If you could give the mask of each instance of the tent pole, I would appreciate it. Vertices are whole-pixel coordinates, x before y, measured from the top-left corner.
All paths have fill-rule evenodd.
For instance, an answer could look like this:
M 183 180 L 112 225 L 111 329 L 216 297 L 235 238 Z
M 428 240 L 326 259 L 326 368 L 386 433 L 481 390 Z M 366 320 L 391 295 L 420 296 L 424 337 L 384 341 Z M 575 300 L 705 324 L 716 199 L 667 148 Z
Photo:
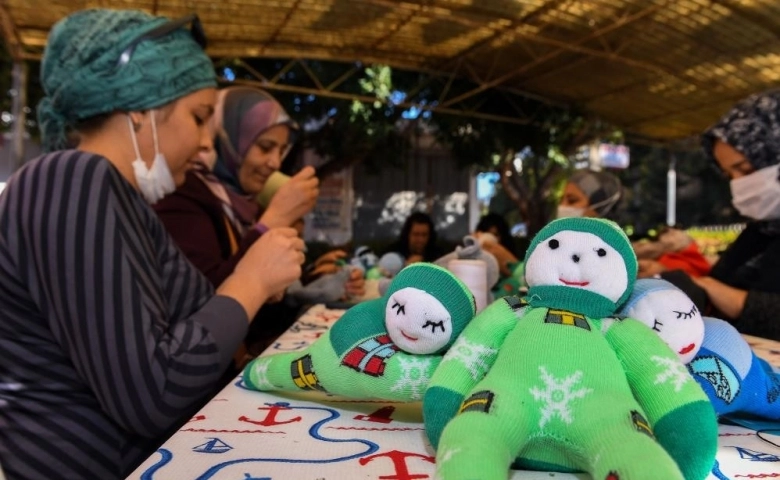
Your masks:
M 12 74 L 13 78 L 13 101 L 12 105 L 13 125 L 13 150 L 11 168 L 12 172 L 21 167 L 24 162 L 25 136 L 26 130 L 26 114 L 25 110 L 27 102 L 27 88 L 28 64 L 23 60 L 19 60 L 14 63 Z

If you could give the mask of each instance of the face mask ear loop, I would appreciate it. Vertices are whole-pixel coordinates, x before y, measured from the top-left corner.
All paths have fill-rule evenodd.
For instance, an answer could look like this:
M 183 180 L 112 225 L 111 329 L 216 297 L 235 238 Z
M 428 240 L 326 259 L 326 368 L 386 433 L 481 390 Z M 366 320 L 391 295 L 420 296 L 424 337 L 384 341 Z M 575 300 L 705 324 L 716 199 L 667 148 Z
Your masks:
M 155 112 L 153 109 L 151 112 L 151 120 L 153 137 L 153 141 L 155 152 L 155 158 L 159 153 L 158 137 L 157 133 L 156 126 Z
M 129 129 L 130 127 L 131 138 L 133 145 L 136 157 L 137 160 L 142 160 L 140 153 L 139 147 L 137 141 L 135 130 L 131 117 L 127 114 L 127 118 Z
M 621 192 L 619 191 L 611 196 L 589 207 L 595 211 L 603 205 L 607 205 L 607 207 L 603 213 L 608 213 L 620 199 Z

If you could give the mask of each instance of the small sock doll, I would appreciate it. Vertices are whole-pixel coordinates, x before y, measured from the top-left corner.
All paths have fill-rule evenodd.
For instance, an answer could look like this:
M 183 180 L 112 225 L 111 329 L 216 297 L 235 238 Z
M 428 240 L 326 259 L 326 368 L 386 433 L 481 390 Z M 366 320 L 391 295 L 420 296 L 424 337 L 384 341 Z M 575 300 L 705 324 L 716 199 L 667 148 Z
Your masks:
M 619 313 L 638 319 L 653 329 L 675 351 L 707 395 L 718 415 L 737 414 L 747 414 L 773 420 L 780 420 L 780 374 L 765 361 L 755 355 L 746 341 L 733 326 L 722 320 L 709 317 L 701 317 L 692 300 L 670 282 L 657 279 L 641 279 L 636 282 L 634 291 Z
M 359 246 L 354 250 L 354 255 L 350 261 L 350 265 L 351 265 L 360 269 L 364 272 L 364 275 L 377 265 L 378 257 L 369 246 Z
M 681 361 L 686 364 L 692 360 L 701 347 L 704 336 L 704 325 L 700 312 L 691 299 L 678 288 L 669 282 L 661 279 L 638 279 L 635 284 L 631 295 L 621 308 L 619 314 L 639 320 L 658 333 L 662 340 L 677 353 Z
M 378 398 L 397 401 L 409 401 L 420 400 L 427 385 L 444 352 L 449 348 L 475 313 L 474 299 L 464 284 L 447 270 L 429 263 L 416 263 L 405 268 L 394 278 L 385 294 L 380 298 L 363 302 L 347 310 L 328 332 L 304 350 L 256 358 L 245 367 L 244 380 L 249 388 L 257 390 L 284 390 L 291 391 L 316 390 L 358 399 Z
M 518 467 L 561 471 L 586 470 L 595 480 L 702 480 L 710 473 L 717 447 L 717 424 L 712 406 L 676 356 L 659 337 L 635 319 L 614 317 L 615 310 L 630 296 L 638 267 L 627 236 L 611 221 L 589 218 L 568 218 L 552 221 L 534 237 L 526 255 L 525 270 L 529 289 L 525 304 L 510 296 L 496 301 L 472 320 L 443 359 L 426 392 L 422 409 L 428 437 L 437 448 L 437 475 L 444 480 L 467 479 L 504 479 L 514 458 Z
M 375 267 L 371 268 L 365 275 L 365 278 L 371 280 L 392 279 L 405 266 L 405 260 L 400 254 L 393 252 L 388 252 L 380 257 Z
M 704 316 L 705 335 L 703 344 L 697 355 L 688 365 L 688 369 L 710 398 L 718 414 L 747 414 L 773 420 L 780 420 L 780 371 L 755 355 L 745 340 L 732 325 L 722 320 Z

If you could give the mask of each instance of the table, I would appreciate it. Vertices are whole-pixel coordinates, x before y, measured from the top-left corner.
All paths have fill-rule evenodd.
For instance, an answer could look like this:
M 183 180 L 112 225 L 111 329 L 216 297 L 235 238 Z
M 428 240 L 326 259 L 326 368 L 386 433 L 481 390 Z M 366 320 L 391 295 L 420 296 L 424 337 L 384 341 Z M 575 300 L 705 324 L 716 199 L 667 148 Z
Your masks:
M 269 480 L 313 480 L 370 479 L 406 480 L 433 478 L 435 470 L 435 452 L 426 440 L 419 403 L 397 403 L 385 401 L 355 401 L 313 392 L 300 393 L 258 392 L 244 389 L 240 377 L 224 389 L 134 472 L 129 478 L 148 480 L 172 479 Z M 759 438 L 754 431 L 742 427 L 720 425 L 717 462 L 708 480 L 734 480 L 742 478 L 780 478 L 780 449 Z M 318 305 L 311 308 L 262 355 L 302 349 L 314 341 L 344 312 Z M 753 337 L 746 337 L 756 353 L 776 365 L 780 365 L 780 343 Z M 590 477 L 585 474 L 574 474 L 514 471 L 511 478 L 533 480 L 584 480 Z M 768 436 L 776 443 L 780 443 L 780 436 Z

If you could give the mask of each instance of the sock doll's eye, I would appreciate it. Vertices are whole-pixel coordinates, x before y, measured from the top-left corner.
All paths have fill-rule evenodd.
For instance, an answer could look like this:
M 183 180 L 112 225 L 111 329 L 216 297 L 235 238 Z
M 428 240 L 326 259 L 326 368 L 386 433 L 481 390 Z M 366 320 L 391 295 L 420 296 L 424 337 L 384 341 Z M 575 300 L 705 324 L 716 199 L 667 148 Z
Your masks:
M 697 311 L 696 307 L 697 306 L 693 305 L 690 311 L 686 312 L 682 311 L 672 311 L 677 314 L 677 319 L 689 319 L 693 317 L 693 316 Z
M 603 257 L 607 254 L 606 250 L 602 248 L 597 248 L 599 249 L 595 249 L 595 251 L 599 257 Z
M 660 326 L 663 326 L 663 323 L 660 322 L 656 319 L 654 319 L 654 324 L 652 328 L 654 330 L 658 332 L 660 332 Z
M 435 322 L 428 320 L 422 327 L 423 329 L 429 326 L 431 327 L 431 333 L 435 333 L 437 326 L 439 329 L 440 327 L 442 332 L 445 332 L 444 323 L 443 321 Z
M 555 239 L 551 239 L 548 243 L 549 247 L 554 250 L 555 248 L 556 250 L 559 246 L 559 241 Z
M 405 307 L 397 302 L 395 302 L 392 306 L 391 308 L 393 308 L 397 309 L 396 312 L 397 315 L 404 314 L 405 316 Z

